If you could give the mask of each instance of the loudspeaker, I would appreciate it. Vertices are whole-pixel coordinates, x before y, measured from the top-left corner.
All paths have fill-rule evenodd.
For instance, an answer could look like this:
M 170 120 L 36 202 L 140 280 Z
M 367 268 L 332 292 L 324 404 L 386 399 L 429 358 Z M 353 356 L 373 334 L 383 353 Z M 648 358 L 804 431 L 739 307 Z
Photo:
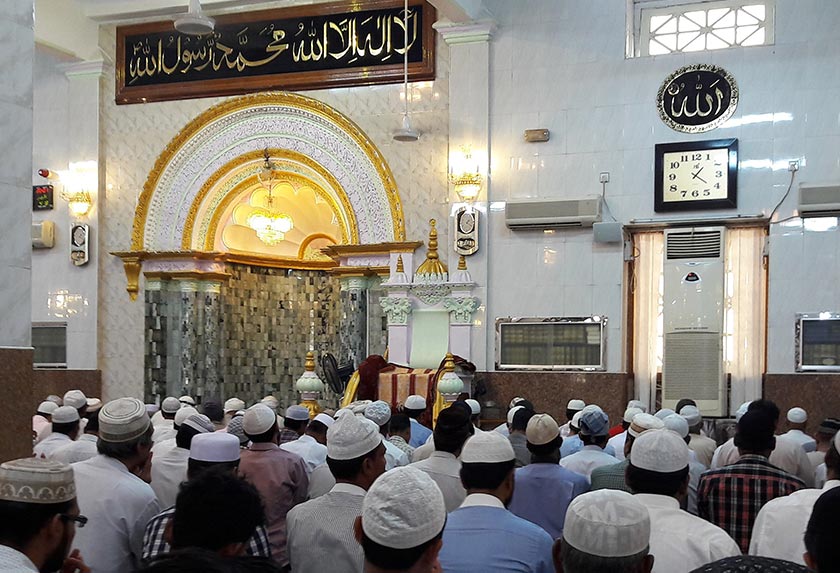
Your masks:
M 594 238 L 594 242 L 599 243 L 621 243 L 623 240 L 623 232 L 621 223 L 617 222 L 598 222 L 593 224 Z

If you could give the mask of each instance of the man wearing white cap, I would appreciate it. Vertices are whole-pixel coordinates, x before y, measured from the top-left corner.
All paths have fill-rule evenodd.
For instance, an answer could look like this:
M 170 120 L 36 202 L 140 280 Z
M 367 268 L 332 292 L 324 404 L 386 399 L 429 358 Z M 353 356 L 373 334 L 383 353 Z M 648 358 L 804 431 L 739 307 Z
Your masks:
M 806 425 L 808 418 L 807 412 L 800 406 L 789 409 L 786 416 L 789 430 L 782 436 L 800 444 L 806 453 L 816 451 L 816 440 L 806 433 Z
M 584 401 L 579 399 L 572 399 L 567 403 L 566 412 L 567 422 L 560 427 L 560 435 L 564 440 L 571 435 L 571 421 L 575 414 L 583 409 L 586 405 Z
M 55 461 L 35 458 L 25 458 L 0 464 L 0 571 L 11 573 L 60 571 L 87 573 L 91 572 L 77 550 L 70 554 L 70 550 L 77 528 L 83 527 L 87 519 L 79 514 L 73 472 L 70 466 Z
M 69 406 L 77 409 L 80 419 L 84 417 L 87 411 L 88 404 L 87 403 L 87 399 L 85 395 L 82 391 L 74 389 L 66 392 L 63 398 L 63 406 Z
M 684 501 L 681 501 L 681 507 L 693 515 L 698 515 L 697 500 L 697 493 L 700 479 L 702 474 L 708 469 L 697 461 L 695 454 L 689 447 L 689 479 L 687 495 Z M 684 417 L 678 414 L 674 414 L 665 418 L 664 423 L 666 428 L 676 433 L 688 444 L 690 439 L 688 423 Z
M 78 437 L 80 420 L 78 411 L 75 407 L 69 406 L 61 406 L 54 411 L 52 415 L 52 432 L 40 442 L 33 447 L 34 457 L 51 458 L 53 453 L 60 448 L 71 443 Z
M 386 473 L 373 484 L 363 502 L 362 515 L 356 519 L 354 526 L 355 536 L 364 553 L 364 572 L 369 573 L 439 573 L 441 568 L 438 556 L 442 543 L 441 539 L 446 518 L 443 496 L 429 476 L 411 467 L 402 467 Z
M 177 431 L 184 422 L 190 417 L 194 415 L 199 415 L 199 411 L 191 406 L 185 406 L 183 405 L 176 413 L 173 420 L 173 427 L 175 430 L 177 436 Z M 152 452 L 155 457 L 159 458 L 169 451 L 176 447 L 175 437 L 153 443 Z
M 703 421 L 700 410 L 695 405 L 686 405 L 677 413 L 685 419 L 689 427 L 690 438 L 689 447 L 696 455 L 697 461 L 707 468 L 711 467 L 712 458 L 717 447 L 716 442 L 712 439 L 701 434 L 702 423 Z
M 327 494 L 293 507 L 287 515 L 288 551 L 292 571 L 296 573 L 319 573 L 328 568 L 331 573 L 352 573 L 361 571 L 364 559 L 362 549 L 355 540 L 353 530 L 355 521 L 362 512 L 362 505 L 366 492 L 385 470 L 385 446 L 378 427 L 368 419 L 355 416 L 342 416 L 327 431 L 327 463 L 336 480 L 335 485 Z
M 594 469 L 590 476 L 591 490 L 608 489 L 620 490 L 632 493 L 626 483 L 625 474 L 629 464 L 634 440 L 644 432 L 653 429 L 660 429 L 664 427 L 663 421 L 650 414 L 642 412 L 634 416 L 632 422 L 628 428 L 628 433 L 624 446 L 624 459 L 616 464 L 600 466 Z
M 279 433 L 278 442 L 280 445 L 297 440 L 304 434 L 310 418 L 309 410 L 306 407 L 298 405 L 292 405 L 285 410 L 284 426 Z
M 364 417 L 376 424 L 383 438 L 388 436 L 391 416 L 391 409 L 389 404 L 383 401 L 377 400 L 366 406 L 364 413 Z M 384 439 L 386 466 L 386 471 L 390 470 L 396 467 L 408 465 L 410 461 L 408 455 L 395 445 Z
M 471 421 L 476 431 L 480 431 L 480 427 L 481 408 L 480 404 L 477 400 L 473 399 L 466 399 L 465 402 L 471 409 Z
M 99 431 L 99 427 L 98 408 L 91 412 L 90 407 L 87 416 L 87 423 L 84 428 L 84 433 L 75 440 L 56 449 L 50 458 L 63 463 L 71 464 L 89 459 L 98 455 L 97 446 Z
M 526 430 L 527 447 L 531 454 L 530 464 L 516 470 L 514 492 L 509 508 L 512 513 L 540 526 L 555 539 L 561 536 L 567 508 L 572 500 L 589 489 L 589 485 L 585 477 L 568 470 L 559 465 L 560 456 L 559 451 L 562 439 L 559 435 L 559 428 L 555 420 L 548 414 L 535 414 L 528 422 Z
M 514 450 L 516 458 L 516 467 L 518 468 L 526 466 L 530 463 L 531 455 L 527 445 L 527 438 L 526 431 L 529 420 L 535 415 L 534 411 L 527 408 L 518 408 L 509 427 L 510 430 L 508 438 Z
M 426 399 L 419 395 L 410 395 L 406 400 L 404 407 L 404 413 L 411 419 L 411 437 L 409 444 L 411 447 L 416 448 L 424 444 L 432 436 L 432 431 L 427 427 L 421 423 L 421 419 L 424 417 L 427 406 Z
M 507 438 L 510 434 L 510 427 L 513 422 L 514 414 L 520 409 L 527 408 L 533 411 L 535 410 L 533 404 L 525 398 L 516 396 L 510 401 L 506 419 L 506 422 L 496 427 L 493 431 L 499 432 Z
M 241 476 L 251 482 L 261 494 L 264 502 L 272 556 L 282 566 L 288 566 L 286 528 L 286 515 L 291 508 L 306 500 L 308 491 L 308 478 L 304 461 L 300 456 L 282 449 L 277 444 L 279 431 L 275 412 L 263 404 L 256 404 L 247 410 L 244 416 L 243 427 L 252 444 L 249 450 L 242 451 L 239 472 Z
M 631 460 L 627 470 L 627 483 L 635 494 L 635 498 L 649 510 L 651 525 L 650 552 L 655 558 L 653 572 L 658 573 L 672 573 L 676 571 L 688 571 L 715 560 L 741 554 L 739 547 L 731 537 L 722 529 L 681 509 L 680 504 L 687 494 L 689 475 L 689 449 L 683 438 L 667 429 L 645 431 L 634 441 Z
M 554 561 L 559 573 L 588 573 L 605 571 L 627 573 L 650 573 L 654 564 L 654 557 L 649 554 L 650 532 L 650 518 L 647 509 L 629 493 L 616 490 L 601 490 L 581 495 L 572 502 L 567 510 L 562 541 L 554 545 Z
M 244 410 L 246 406 L 244 401 L 236 397 L 233 397 L 226 400 L 223 405 L 224 415 L 224 422 L 226 427 L 235 415 L 237 411 Z
M 615 464 L 617 461 L 615 457 L 606 453 L 603 448 L 607 445 L 607 440 L 609 429 L 609 421 L 605 411 L 592 409 L 588 411 L 584 409 L 580 418 L 580 434 L 583 446 L 580 451 L 566 458 L 561 458 L 560 465 L 589 479 L 593 469 L 601 466 Z
M 59 407 L 55 402 L 49 401 L 42 401 L 39 405 L 32 419 L 32 426 L 35 442 L 36 443 L 45 437 L 51 430 L 51 414 Z
M 624 447 L 627 436 L 627 431 L 635 415 L 643 413 L 641 409 L 636 407 L 628 407 L 625 411 L 622 420 L 622 431 L 609 439 L 607 444 L 612 447 L 615 453 L 614 457 L 620 461 L 625 460 Z
M 506 509 L 514 493 L 514 475 L 515 455 L 510 442 L 495 432 L 480 432 L 466 441 L 461 454 L 462 465 L 461 478 L 468 495 L 459 508 L 449 514 L 444 532 L 440 561 L 443 571 L 450 573 L 488 573 L 521 572 L 548 573 L 552 571 L 552 537 L 540 527 L 515 515 Z
M 191 443 L 195 435 L 214 431 L 214 427 L 209 418 L 200 414 L 194 414 L 181 424 L 177 431 L 175 439 L 176 447 L 167 450 L 160 455 L 154 457 L 151 473 L 151 485 L 157 496 L 160 506 L 165 508 L 174 505 L 180 485 L 187 479 L 187 469 Z
M 392 416 L 390 421 L 388 441 L 400 449 L 411 459 L 412 455 L 415 450 L 409 444 L 411 432 L 411 428 L 410 419 L 407 415 L 398 413 Z
M 327 447 L 316 438 L 316 436 L 325 435 L 328 430 L 327 424 L 333 424 L 333 419 L 325 414 L 319 413 L 307 426 L 305 433 L 296 440 L 284 443 L 280 447 L 285 450 L 299 455 L 305 461 L 307 473 L 310 474 L 317 467 L 326 463 L 327 453 Z
M 280 404 L 276 397 L 272 395 L 267 395 L 259 402 L 267 406 L 271 409 L 276 413 L 278 408 L 279 408 Z
M 152 440 L 155 443 L 175 438 L 177 430 L 174 426 L 174 419 L 176 414 L 182 406 L 179 400 L 174 397 L 170 396 L 165 398 L 161 404 L 160 412 L 163 420 L 155 426 Z
M 161 510 L 152 487 L 135 474 L 148 474 L 147 466 L 150 462 L 152 426 L 143 402 L 134 398 L 121 398 L 107 403 L 99 412 L 99 440 L 97 445 L 100 455 L 85 461 L 73 464 L 77 488 L 79 507 L 89 519 L 88 525 L 77 534 L 74 546 L 80 550 L 92 570 L 98 573 L 120 573 L 134 570 L 139 566 L 143 542 L 143 532 L 150 519 Z
M 194 480 L 207 470 L 213 469 L 222 473 L 236 474 L 240 459 L 240 447 L 235 436 L 208 430 L 193 436 L 189 447 L 186 477 L 188 481 Z M 175 513 L 176 505 L 172 505 L 151 519 L 145 530 L 142 555 L 143 563 L 148 564 L 156 558 L 169 552 L 170 548 L 165 536 L 165 532 Z M 251 537 L 245 550 L 246 555 L 271 557 L 267 531 L 264 525 L 259 525 Z M 213 427 L 208 418 L 206 424 Z

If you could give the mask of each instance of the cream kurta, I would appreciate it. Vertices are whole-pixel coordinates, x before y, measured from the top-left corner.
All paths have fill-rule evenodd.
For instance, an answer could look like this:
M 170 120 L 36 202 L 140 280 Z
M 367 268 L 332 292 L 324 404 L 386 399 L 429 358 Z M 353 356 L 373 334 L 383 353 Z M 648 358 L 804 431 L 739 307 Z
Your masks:
M 83 434 L 75 441 L 56 449 L 53 453 L 51 459 L 64 463 L 71 464 L 83 461 L 89 459 L 98 455 L 97 446 L 98 439 L 96 435 L 88 434 Z
M 443 494 L 447 513 L 453 511 L 459 507 L 466 497 L 466 491 L 461 482 L 460 476 L 461 462 L 451 453 L 439 451 L 434 451 L 427 459 L 410 464 L 415 468 L 425 472 L 435 481 Z
M 712 439 L 698 434 L 690 434 L 690 439 L 689 448 L 697 455 L 697 461 L 707 468 L 711 467 L 712 460 L 717 446 L 716 442 Z
M 44 439 L 34 446 L 33 451 L 35 457 L 43 457 L 48 459 L 52 458 L 53 453 L 59 449 L 72 443 L 73 441 L 70 437 L 64 434 L 56 432 L 53 432 L 44 438 Z

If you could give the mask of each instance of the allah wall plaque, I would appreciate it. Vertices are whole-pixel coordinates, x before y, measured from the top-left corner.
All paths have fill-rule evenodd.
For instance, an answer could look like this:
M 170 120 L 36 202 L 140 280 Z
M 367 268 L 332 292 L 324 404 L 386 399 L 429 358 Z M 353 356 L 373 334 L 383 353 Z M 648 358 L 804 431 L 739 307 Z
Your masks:
M 697 133 L 709 131 L 720 126 L 734 114 L 739 100 L 739 92 L 734 77 L 721 67 L 707 64 L 695 64 L 680 68 L 668 76 L 659 88 L 657 96 L 657 107 L 662 121 L 674 130 L 686 133 Z

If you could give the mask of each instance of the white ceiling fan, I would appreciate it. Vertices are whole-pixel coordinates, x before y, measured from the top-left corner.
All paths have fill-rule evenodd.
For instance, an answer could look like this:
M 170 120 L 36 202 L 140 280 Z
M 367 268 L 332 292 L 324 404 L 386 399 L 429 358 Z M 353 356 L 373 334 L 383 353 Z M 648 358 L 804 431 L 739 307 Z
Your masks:
M 203 13 L 199 0 L 190 0 L 188 13 L 177 16 L 174 20 L 174 26 L 176 30 L 182 33 L 190 35 L 201 35 L 213 32 L 215 27 L 215 20 Z

